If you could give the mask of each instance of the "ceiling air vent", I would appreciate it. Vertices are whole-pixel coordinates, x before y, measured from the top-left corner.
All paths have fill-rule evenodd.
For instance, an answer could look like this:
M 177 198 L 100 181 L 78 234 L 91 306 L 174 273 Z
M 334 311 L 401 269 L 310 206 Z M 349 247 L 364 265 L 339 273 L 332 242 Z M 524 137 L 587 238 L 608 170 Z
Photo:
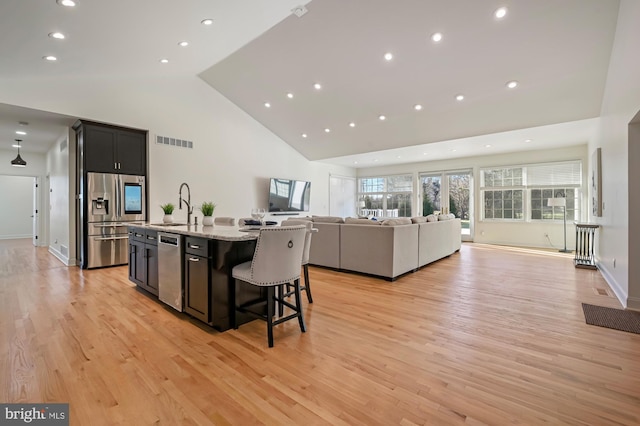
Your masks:
M 156 138 L 156 144 L 159 144 L 180 147 L 193 149 L 193 142 L 185 140 L 157 135 Z

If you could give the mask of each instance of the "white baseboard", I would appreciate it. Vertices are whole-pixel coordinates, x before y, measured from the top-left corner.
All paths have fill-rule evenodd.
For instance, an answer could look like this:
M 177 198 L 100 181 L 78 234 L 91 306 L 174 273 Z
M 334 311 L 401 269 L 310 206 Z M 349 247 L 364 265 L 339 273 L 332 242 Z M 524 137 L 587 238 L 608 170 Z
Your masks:
M 627 309 L 635 310 L 636 311 L 640 311 L 640 298 L 634 297 L 630 297 L 629 296 L 628 301 Z
M 632 308 L 631 306 L 627 306 L 627 302 L 631 303 L 631 298 L 628 297 L 627 290 L 626 292 L 615 279 L 613 275 L 609 272 L 605 265 L 598 261 L 596 261 L 596 265 L 601 274 L 610 287 L 614 292 L 616 296 L 624 308 L 640 309 L 640 300 L 638 300 L 633 304 L 638 307 Z
M 0 238 L 1 240 L 10 239 L 32 239 L 32 234 L 17 234 L 15 235 L 1 235 Z
M 61 262 L 67 266 L 74 266 L 77 264 L 76 263 L 75 259 L 70 259 L 66 256 L 62 255 L 58 250 L 53 247 L 50 246 L 48 249 L 49 253 L 50 253 L 60 260 Z

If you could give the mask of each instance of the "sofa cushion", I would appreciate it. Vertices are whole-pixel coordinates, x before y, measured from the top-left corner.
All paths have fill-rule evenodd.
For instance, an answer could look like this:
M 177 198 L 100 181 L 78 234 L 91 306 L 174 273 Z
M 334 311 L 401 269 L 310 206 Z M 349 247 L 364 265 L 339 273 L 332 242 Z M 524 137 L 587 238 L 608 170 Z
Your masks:
M 429 222 L 436 222 L 438 220 L 436 215 L 431 214 L 427 216 L 426 217 L 426 221 Z
M 324 223 L 345 223 L 344 219 L 340 217 L 330 216 L 313 216 L 312 219 L 313 222 Z
M 420 216 L 416 217 L 412 217 L 411 219 L 412 223 L 423 223 L 427 221 L 427 217 L 425 216 Z
M 396 218 L 392 219 L 387 219 L 383 221 L 382 220 L 382 225 L 389 226 L 403 225 L 412 224 L 412 220 L 409 218 Z
M 383 222 L 373 220 L 365 219 L 361 219 L 357 218 L 347 217 L 344 221 L 345 224 L 349 224 L 368 225 L 379 225 Z

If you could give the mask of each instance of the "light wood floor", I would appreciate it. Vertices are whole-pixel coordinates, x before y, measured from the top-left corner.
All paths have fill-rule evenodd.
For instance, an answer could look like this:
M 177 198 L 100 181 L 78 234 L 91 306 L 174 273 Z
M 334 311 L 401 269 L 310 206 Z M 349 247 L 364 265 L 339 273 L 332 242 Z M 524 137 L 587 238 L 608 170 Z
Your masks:
M 294 320 L 275 328 L 275 348 L 267 348 L 265 322 L 257 321 L 221 334 L 167 309 L 128 282 L 126 267 L 87 271 L 63 266 L 43 248 L 34 249 L 29 242 L 0 242 L 0 402 L 70 402 L 71 425 L 211 425 L 289 424 L 298 425 L 528 424 L 640 425 L 640 335 L 585 325 L 580 302 L 619 307 L 616 298 L 596 292 L 609 289 L 597 271 L 574 268 L 570 257 L 556 253 L 482 245 L 464 244 L 461 252 L 393 282 L 311 267 L 314 303 L 305 309 L 308 332 L 301 334 Z

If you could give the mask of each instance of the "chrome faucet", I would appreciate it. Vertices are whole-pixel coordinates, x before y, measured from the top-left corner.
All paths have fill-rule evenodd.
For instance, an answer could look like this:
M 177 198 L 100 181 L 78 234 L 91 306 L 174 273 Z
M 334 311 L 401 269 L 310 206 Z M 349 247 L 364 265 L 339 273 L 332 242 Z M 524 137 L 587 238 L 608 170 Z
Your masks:
M 182 209 L 182 203 L 184 202 L 187 206 L 187 225 L 191 225 L 191 215 L 193 212 L 193 207 L 191 206 L 190 193 L 190 189 L 188 184 L 186 183 L 182 183 L 179 190 L 179 209 Z M 187 191 L 187 200 L 182 199 L 182 190 L 186 185 Z

